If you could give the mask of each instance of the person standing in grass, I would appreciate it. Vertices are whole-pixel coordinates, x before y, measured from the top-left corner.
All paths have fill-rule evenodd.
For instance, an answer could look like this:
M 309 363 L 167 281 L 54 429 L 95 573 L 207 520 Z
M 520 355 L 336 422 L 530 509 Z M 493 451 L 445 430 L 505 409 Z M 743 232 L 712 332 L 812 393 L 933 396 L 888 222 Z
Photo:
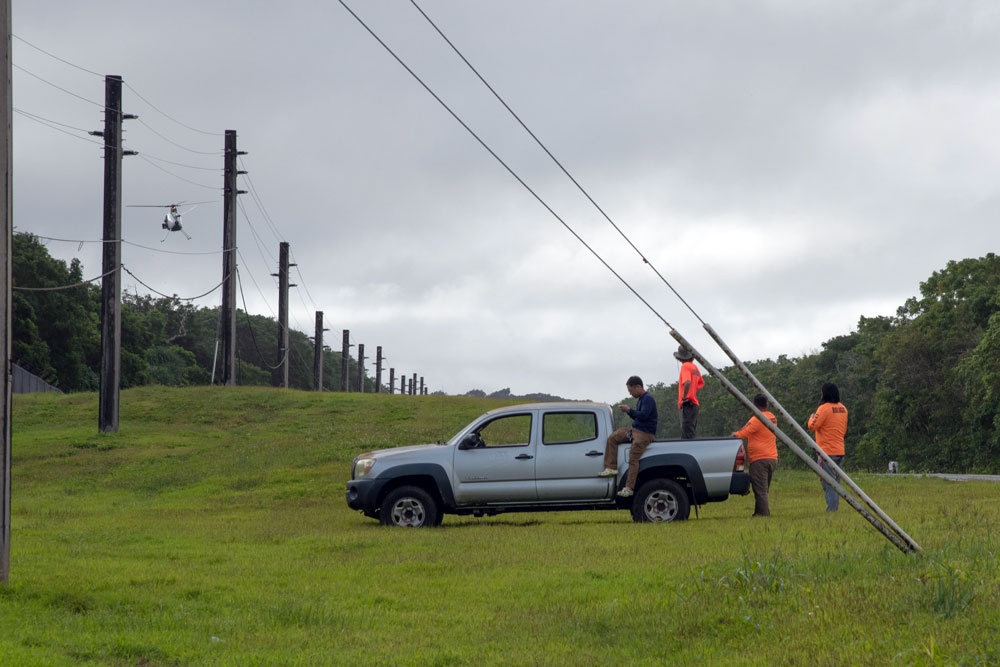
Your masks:
M 770 516 L 769 505 L 769 489 L 777 463 L 776 435 L 754 414 L 739 431 L 733 432 L 733 436 L 746 440 L 749 460 L 749 474 L 755 501 L 753 516 Z M 777 417 L 768 410 L 768 401 L 764 395 L 758 393 L 753 399 L 754 404 L 768 420 L 777 426 Z
M 823 451 L 839 468 L 845 455 L 845 437 L 848 425 L 848 411 L 841 401 L 838 387 L 829 381 L 821 386 L 821 402 L 814 414 L 810 416 L 807 425 L 815 434 L 816 443 Z M 839 495 L 834 487 L 821 478 L 825 498 L 828 512 L 836 512 L 839 508 Z M 821 456 L 817 455 L 817 463 L 838 482 L 840 478 Z
M 694 357 L 692 351 L 681 345 L 673 356 L 682 363 L 678 383 L 678 408 L 681 412 L 682 428 L 682 439 L 694 439 L 696 431 L 700 406 L 696 393 L 705 385 L 701 372 L 693 361 Z
M 640 457 L 654 438 L 658 423 L 657 407 L 654 399 L 644 388 L 642 380 L 637 376 L 630 376 L 625 384 L 630 395 L 638 400 L 634 409 L 624 404 L 618 406 L 621 411 L 626 413 L 633 419 L 631 428 L 620 428 L 611 433 L 606 442 L 604 461 L 604 469 L 598 475 L 602 477 L 616 477 L 618 473 L 618 450 L 620 445 L 627 442 L 631 443 L 627 476 L 625 485 L 617 495 L 623 497 L 632 496 L 637 477 Z

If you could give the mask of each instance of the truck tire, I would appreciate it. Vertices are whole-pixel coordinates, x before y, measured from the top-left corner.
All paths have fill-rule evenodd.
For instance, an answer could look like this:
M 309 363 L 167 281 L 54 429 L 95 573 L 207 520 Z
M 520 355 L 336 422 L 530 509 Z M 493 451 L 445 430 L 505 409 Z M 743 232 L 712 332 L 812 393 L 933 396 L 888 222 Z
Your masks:
M 664 522 L 685 520 L 689 517 L 690 507 L 689 499 L 683 488 L 674 480 L 663 478 L 659 478 L 648 481 L 641 486 L 639 492 L 635 494 L 632 509 L 632 517 L 635 522 Z
M 379 518 L 382 524 L 388 526 L 413 527 L 432 527 L 440 525 L 442 519 L 439 507 L 433 497 L 425 490 L 416 486 L 402 486 L 388 493 L 383 502 L 379 514 Z

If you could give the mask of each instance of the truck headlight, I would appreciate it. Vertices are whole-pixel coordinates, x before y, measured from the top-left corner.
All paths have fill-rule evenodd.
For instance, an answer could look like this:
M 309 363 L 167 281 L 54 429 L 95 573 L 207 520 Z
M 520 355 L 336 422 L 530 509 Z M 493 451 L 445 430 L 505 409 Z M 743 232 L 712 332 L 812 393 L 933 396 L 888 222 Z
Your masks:
M 354 460 L 353 479 L 361 479 L 366 477 L 370 472 L 376 461 L 375 457 L 360 457 Z

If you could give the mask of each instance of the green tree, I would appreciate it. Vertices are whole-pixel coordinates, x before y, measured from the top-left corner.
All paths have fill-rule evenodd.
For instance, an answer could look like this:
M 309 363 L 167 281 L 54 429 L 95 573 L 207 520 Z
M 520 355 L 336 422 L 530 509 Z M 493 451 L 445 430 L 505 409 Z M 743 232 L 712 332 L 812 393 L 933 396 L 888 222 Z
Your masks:
M 13 235 L 12 260 L 12 279 L 14 290 L 12 297 L 12 360 L 64 391 L 95 390 L 99 382 L 97 370 L 100 362 L 100 290 L 92 285 L 83 283 L 82 268 L 75 258 L 68 267 L 64 261 L 53 259 L 36 236 L 18 233 Z
M 1000 288 L 1000 259 L 991 253 L 984 258 L 953 261 L 921 285 L 921 298 L 910 298 L 898 313 L 897 325 L 880 342 L 876 354 L 884 373 L 876 393 L 875 410 L 871 427 L 883 453 L 899 460 L 907 469 L 930 471 L 966 470 L 975 465 L 982 438 L 989 439 L 990 433 L 982 430 L 982 420 L 989 418 L 988 410 L 971 402 L 973 391 L 992 381 L 987 371 L 978 371 L 975 363 L 990 359 L 993 352 L 991 336 L 981 343 L 998 308 L 997 295 Z M 979 443 L 969 441 L 971 433 L 978 433 Z M 971 426 L 964 421 L 970 417 L 979 424 Z

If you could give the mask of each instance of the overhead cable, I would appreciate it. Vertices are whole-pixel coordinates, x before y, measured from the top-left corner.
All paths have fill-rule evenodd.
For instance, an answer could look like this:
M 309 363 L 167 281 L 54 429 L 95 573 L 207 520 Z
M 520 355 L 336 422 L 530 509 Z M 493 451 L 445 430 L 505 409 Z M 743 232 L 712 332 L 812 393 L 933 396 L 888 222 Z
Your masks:
M 510 166 L 468 125 L 458 116 L 456 112 L 432 90 L 360 17 L 342 0 L 338 0 L 343 7 L 456 121 L 498 162 L 570 233 L 611 273 L 660 320 L 668 327 L 673 328 L 671 324 L 622 276 L 591 246 L 536 192 L 528 185 L 514 169 Z
M 210 290 L 202 294 L 192 297 L 178 297 L 176 294 L 172 295 L 168 295 L 158 291 L 146 284 L 127 268 L 123 264 L 122 269 L 136 280 L 141 285 L 158 295 L 170 299 L 176 299 L 184 301 L 194 301 L 205 297 L 219 289 L 225 281 L 221 282 Z
M 74 284 L 61 286 L 49 287 L 26 287 L 14 286 L 10 289 L 17 291 L 40 292 L 49 292 L 66 290 L 71 289 L 92 283 L 102 279 L 107 276 L 115 272 L 118 269 L 112 269 L 92 279 L 84 280 Z
M 12 64 L 12 67 L 23 72 L 28 75 L 37 79 L 48 85 L 76 98 L 103 109 L 108 108 L 102 103 L 97 102 L 77 94 L 49 81 L 17 64 Z
M 178 175 L 155 163 L 141 153 L 138 153 L 138 157 L 155 168 L 180 180 L 202 188 L 221 192 L 222 188 L 217 186 L 209 186 Z
M 537 144 L 552 160 L 566 176 L 640 257 L 654 272 L 660 279 L 700 322 L 704 325 L 704 321 L 693 308 L 666 279 L 604 210 L 591 196 L 585 188 L 575 179 L 561 162 L 523 121 L 492 86 L 485 79 L 463 54 L 414 0 L 410 0 L 412 4 L 442 38 L 477 77 Z
M 85 72 L 96 76 L 103 77 L 104 75 L 98 73 L 80 66 L 53 54 L 12 33 L 11 36 L 19 41 L 32 48 L 50 57 L 63 63 Z

